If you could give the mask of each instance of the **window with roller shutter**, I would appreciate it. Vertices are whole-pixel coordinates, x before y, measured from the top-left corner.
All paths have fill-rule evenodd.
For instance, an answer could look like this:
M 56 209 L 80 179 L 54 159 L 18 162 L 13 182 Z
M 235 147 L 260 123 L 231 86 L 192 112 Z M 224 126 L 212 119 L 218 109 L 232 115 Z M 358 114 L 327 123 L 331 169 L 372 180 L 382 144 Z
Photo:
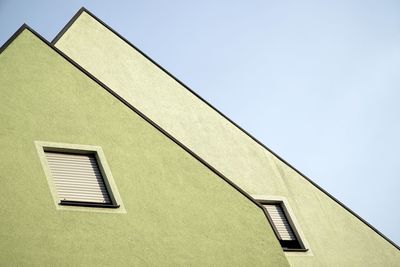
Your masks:
M 259 200 L 258 201 L 265 209 L 272 227 L 282 247 L 286 251 L 307 251 L 303 244 L 298 235 L 291 219 L 285 208 L 283 201 Z
M 101 207 L 118 208 L 119 206 L 113 201 L 103 175 L 95 154 L 83 154 L 65 153 L 49 151 L 45 151 L 45 155 L 57 193 L 61 205 Z

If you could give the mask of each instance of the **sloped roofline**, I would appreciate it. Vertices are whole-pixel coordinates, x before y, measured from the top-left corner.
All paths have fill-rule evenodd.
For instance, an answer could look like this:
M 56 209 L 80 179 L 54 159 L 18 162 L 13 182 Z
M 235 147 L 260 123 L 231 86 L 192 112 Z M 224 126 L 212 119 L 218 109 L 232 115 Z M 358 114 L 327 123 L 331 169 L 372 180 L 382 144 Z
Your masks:
M 53 47 L 57 42 L 64 34 L 70 28 L 84 11 L 113 33 L 134 49 L 168 75 L 181 85 L 191 93 L 220 115 L 227 120 L 244 133 L 254 141 L 272 154 L 277 158 L 296 172 L 301 176 L 326 195 L 345 209 L 386 240 L 399 250 L 400 248 L 397 244 L 382 233 L 356 213 L 316 183 L 309 178 L 304 174 L 293 166 L 264 144 L 236 123 L 199 95 L 176 77 L 169 72 L 159 64 L 146 54 L 108 25 L 91 12 L 84 7 L 82 7 L 71 19 L 56 36 L 51 43 Z M 200 160 L 219 173 L 221 173 L 214 168 L 203 160 Z M 122 100 L 126 103 L 128 101 Z M 230 179 L 224 178 L 228 181 Z M 186 147 L 182 144 L 180 145 Z M 195 152 L 190 152 L 193 154 Z M 97 79 L 93 77 L 93 79 Z M 201 158 L 197 156 L 197 154 L 196 157 Z M 185 149 L 189 150 L 188 148 Z M 232 182 L 229 183 L 233 184 Z
M 91 79 L 117 99 L 152 126 L 157 130 L 163 134 L 169 139 L 179 146 L 198 161 L 211 171 L 222 179 L 236 190 L 236 191 L 244 196 L 259 208 L 261 209 L 265 217 L 267 222 L 269 221 L 267 212 L 262 205 L 246 192 L 229 179 L 216 169 L 187 147 L 162 128 L 141 112 L 131 104 L 91 74 L 85 69 L 69 57 L 38 33 L 25 23 L 0 47 L 0 55 L 24 30 L 28 30 L 49 47 L 74 66 L 90 79 Z M 80 14 L 84 9 L 82 8 L 79 13 Z M 276 235 L 275 231 L 272 232 Z

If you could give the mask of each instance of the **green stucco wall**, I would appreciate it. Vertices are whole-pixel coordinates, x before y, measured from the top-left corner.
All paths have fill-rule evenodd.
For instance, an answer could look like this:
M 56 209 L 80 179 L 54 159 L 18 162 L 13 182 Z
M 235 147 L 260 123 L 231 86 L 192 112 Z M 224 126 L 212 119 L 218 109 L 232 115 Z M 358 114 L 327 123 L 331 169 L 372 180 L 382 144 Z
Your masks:
M 63 58 L 26 28 L 0 56 L 0 126 L 0 266 L 289 266 L 261 209 L 214 173 Z M 56 210 L 34 141 L 43 141 L 101 146 L 107 160 L 126 210 L 125 214 Z
M 278 196 L 286 198 L 298 222 L 310 249 L 307 253 L 285 253 L 292 266 L 400 266 L 400 251 L 330 198 L 212 109 L 109 30 L 84 11 L 80 16 L 55 45 L 99 79 L 110 87 L 180 141 L 254 197 Z

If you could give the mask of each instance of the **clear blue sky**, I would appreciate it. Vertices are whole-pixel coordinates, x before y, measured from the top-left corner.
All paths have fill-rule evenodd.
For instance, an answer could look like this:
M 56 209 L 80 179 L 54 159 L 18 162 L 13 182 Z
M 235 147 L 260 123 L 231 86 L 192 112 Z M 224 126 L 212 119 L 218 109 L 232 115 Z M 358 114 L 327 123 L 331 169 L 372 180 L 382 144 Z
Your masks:
M 244 128 L 340 200 L 398 244 L 400 244 L 400 121 L 400 1 L 352 1 L 348 0 L 328 1 L 148 1 L 37 1 L 0 0 L 0 44 L 4 42 L 25 22 L 50 41 L 82 5 L 86 7 Z

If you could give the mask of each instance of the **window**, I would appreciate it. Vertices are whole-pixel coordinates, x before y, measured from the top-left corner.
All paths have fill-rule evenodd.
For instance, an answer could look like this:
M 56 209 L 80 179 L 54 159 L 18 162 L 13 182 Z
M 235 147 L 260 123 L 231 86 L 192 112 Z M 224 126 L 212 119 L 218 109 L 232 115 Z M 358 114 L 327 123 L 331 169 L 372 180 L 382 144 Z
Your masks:
M 115 183 L 101 147 L 83 145 L 35 141 L 36 147 L 57 209 L 62 210 L 68 210 L 93 211 L 115 213 L 127 213 L 120 197 Z
M 95 154 L 79 154 L 44 151 L 57 192 L 58 197 L 60 201 L 59 205 L 98 206 L 103 207 L 118 208 L 119 206 L 113 203 L 96 159 Z
M 273 201 L 259 200 L 258 202 L 265 208 L 268 218 L 275 233 L 284 251 L 307 251 L 292 221 L 283 202 L 284 201 Z

